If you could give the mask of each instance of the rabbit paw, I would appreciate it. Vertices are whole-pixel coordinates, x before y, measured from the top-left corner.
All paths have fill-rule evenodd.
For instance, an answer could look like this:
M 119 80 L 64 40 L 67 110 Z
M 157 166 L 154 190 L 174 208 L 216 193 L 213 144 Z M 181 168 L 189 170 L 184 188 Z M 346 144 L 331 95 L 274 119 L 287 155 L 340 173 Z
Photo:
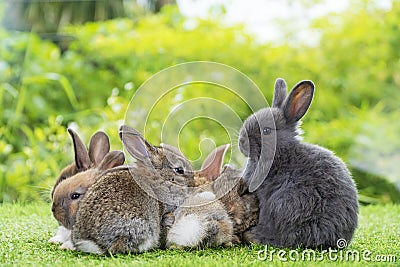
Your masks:
M 62 226 L 59 226 L 59 227 L 55 236 L 54 236 L 48 240 L 49 243 L 60 244 L 64 243 L 65 242 L 70 240 L 71 236 L 71 230 L 68 229 Z
M 75 250 L 75 248 L 71 240 L 69 240 L 65 242 L 59 247 L 59 249 L 66 250 Z

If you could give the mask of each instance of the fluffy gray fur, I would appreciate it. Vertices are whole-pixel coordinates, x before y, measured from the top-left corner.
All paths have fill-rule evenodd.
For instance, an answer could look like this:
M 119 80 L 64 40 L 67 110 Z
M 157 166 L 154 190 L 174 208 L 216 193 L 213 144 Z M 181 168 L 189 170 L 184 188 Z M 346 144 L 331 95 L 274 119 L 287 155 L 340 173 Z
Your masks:
M 246 233 L 246 240 L 257 243 L 268 244 L 279 247 L 292 247 L 321 248 L 336 247 L 338 239 L 344 239 L 350 242 L 357 226 L 358 216 L 358 207 L 357 190 L 350 173 L 344 163 L 330 151 L 319 146 L 302 142 L 298 139 L 299 130 L 298 123 L 307 111 L 311 103 L 314 92 L 314 84 L 310 81 L 300 81 L 286 97 L 286 85 L 283 79 L 277 79 L 275 87 L 273 107 L 261 109 L 246 119 L 240 133 L 239 142 L 239 147 L 241 151 L 248 159 L 244 174 L 244 179 L 255 192 L 259 200 L 260 211 L 258 224 Z

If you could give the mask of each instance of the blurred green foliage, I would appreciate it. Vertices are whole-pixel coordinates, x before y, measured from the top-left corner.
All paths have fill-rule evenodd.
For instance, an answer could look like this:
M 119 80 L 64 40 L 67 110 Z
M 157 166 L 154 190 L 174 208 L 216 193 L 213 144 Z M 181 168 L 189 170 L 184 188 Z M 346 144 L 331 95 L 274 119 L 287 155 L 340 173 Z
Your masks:
M 59 171 L 73 159 L 71 142 L 66 130 L 67 125 L 76 128 L 86 143 L 97 129 L 105 130 L 111 137 L 112 149 L 122 149 L 116 131 L 123 122 L 125 111 L 134 93 L 143 82 L 157 72 L 178 63 L 201 60 L 214 61 L 229 65 L 249 76 L 260 88 L 268 100 L 272 99 L 273 83 L 277 77 L 285 78 L 290 88 L 301 79 L 312 79 L 316 85 L 316 95 L 310 110 L 305 117 L 303 125 L 305 140 L 332 149 L 348 163 L 354 174 L 363 203 L 400 202 L 399 192 L 392 184 L 400 184 L 398 160 L 400 152 L 400 111 L 398 107 L 400 79 L 400 1 L 394 1 L 391 11 L 368 8 L 357 2 L 346 12 L 325 17 L 315 22 L 312 26 L 323 34 L 317 46 L 308 46 L 297 43 L 259 44 L 239 26 L 223 28 L 218 20 L 198 20 L 186 19 L 173 7 L 164 8 L 161 13 L 147 16 L 140 20 L 118 19 L 64 28 L 63 34 L 72 37 L 67 50 L 63 53 L 55 44 L 41 39 L 33 33 L 22 33 L 0 30 L 0 108 L 2 116 L 0 130 L 0 201 L 14 201 L 49 200 L 49 192 Z M 223 143 L 227 137 L 223 130 L 213 123 L 191 122 L 179 145 L 192 160 L 200 157 L 197 147 L 199 136 L 210 136 Z M 172 108 L 163 102 L 155 116 L 147 126 L 151 142 L 157 143 L 161 125 L 158 120 Z M 250 111 L 232 98 L 225 96 L 242 118 L 246 118 Z M 183 93 L 177 89 L 163 100 L 173 104 L 178 95 L 190 100 L 193 91 Z M 225 93 L 217 92 L 212 97 L 224 99 Z M 207 95 L 207 89 L 199 87 L 196 91 Z

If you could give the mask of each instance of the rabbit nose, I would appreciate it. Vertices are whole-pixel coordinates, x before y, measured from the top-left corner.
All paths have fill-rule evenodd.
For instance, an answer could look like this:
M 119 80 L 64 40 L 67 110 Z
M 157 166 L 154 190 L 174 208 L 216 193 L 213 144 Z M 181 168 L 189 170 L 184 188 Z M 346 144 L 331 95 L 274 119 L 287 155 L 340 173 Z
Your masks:
M 53 204 L 51 209 L 54 214 L 55 211 L 55 205 Z

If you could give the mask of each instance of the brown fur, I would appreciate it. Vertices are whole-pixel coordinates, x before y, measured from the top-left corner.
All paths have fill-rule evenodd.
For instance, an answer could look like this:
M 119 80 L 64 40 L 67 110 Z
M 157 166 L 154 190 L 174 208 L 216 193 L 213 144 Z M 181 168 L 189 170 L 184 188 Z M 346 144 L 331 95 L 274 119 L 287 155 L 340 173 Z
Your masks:
M 62 170 L 60 174 L 57 178 L 53 188 L 51 192 L 51 197 L 52 199 L 56 188 L 59 184 L 59 183 L 68 178 L 74 176 L 77 172 L 78 174 L 78 170 L 74 162 L 67 166 Z
M 51 194 L 53 203 L 52 208 L 53 215 L 61 225 L 68 229 L 71 229 L 75 219 L 75 215 L 80 201 L 90 186 L 96 182 L 96 177 L 100 175 L 103 171 L 123 164 L 125 159 L 123 153 L 119 151 L 114 151 L 110 152 L 110 146 L 108 137 L 104 132 L 98 131 L 91 138 L 88 151 L 79 136 L 72 129 L 67 130 L 72 137 L 75 157 L 75 161 L 63 169 L 56 181 Z M 72 198 L 72 194 L 80 194 L 77 199 Z
M 240 171 L 227 165 L 221 173 L 224 155 L 229 145 L 224 145 L 217 148 L 209 154 L 203 163 L 201 171 L 195 172 L 194 178 L 191 184 L 198 192 L 193 192 L 187 197 L 182 205 L 175 210 L 175 223 L 172 225 L 167 237 L 167 247 L 193 247 L 216 246 L 222 245 L 228 246 L 234 243 L 239 243 L 244 242 L 243 233 L 249 228 L 257 224 L 258 220 L 258 201 L 255 195 L 249 194 L 246 185 L 240 176 Z
M 80 202 L 87 191 L 99 178 L 104 171 L 123 164 L 125 159 L 123 153 L 119 151 L 112 151 L 107 154 L 97 167 L 89 169 L 83 172 L 79 172 L 73 176 L 63 180 L 55 187 L 53 198 L 52 212 L 57 221 L 67 229 L 71 229 L 75 221 L 77 209 Z M 79 195 L 79 198 L 73 198 L 73 194 Z
M 258 223 L 258 199 L 254 194 L 250 194 L 247 190 L 247 186 L 241 178 L 239 170 L 233 168 L 229 166 L 226 166 L 217 180 L 212 183 L 212 181 L 207 181 L 200 173 L 195 176 L 195 184 L 200 187 L 215 193 L 217 199 L 222 202 L 231 217 L 233 221 L 234 233 L 234 243 L 240 243 L 245 241 L 243 238 L 243 233 L 248 229 Z
M 70 195 L 69 197 L 70 192 L 74 192 L 75 188 L 89 188 L 95 182 L 95 178 L 99 173 L 95 169 L 91 169 L 84 172 L 79 173 L 72 177 L 63 181 L 60 185 L 55 188 L 53 199 L 53 215 L 62 225 L 68 229 L 71 229 L 75 218 L 76 211 L 78 207 L 78 201 L 69 201 Z
M 175 210 L 175 222 L 168 233 L 167 240 L 167 247 L 211 247 L 223 245 L 224 246 L 231 246 L 233 239 L 233 224 L 223 204 L 217 200 L 210 199 L 210 197 L 216 197 L 210 192 L 200 192 L 188 197 L 182 205 Z M 191 237 L 186 236 L 188 227 L 190 227 L 192 232 Z M 193 225 L 193 220 L 195 225 Z
M 129 170 L 127 166 L 122 168 L 113 170 L 104 174 L 98 182 L 89 191 L 80 205 L 75 226 L 73 232 L 73 239 L 76 243 L 80 240 L 89 240 L 93 241 L 101 248 L 112 253 L 117 253 L 140 252 L 129 239 L 130 233 L 122 228 L 118 229 L 119 224 L 118 220 L 129 220 L 139 218 L 147 222 L 149 227 L 153 229 L 154 236 L 160 237 L 160 231 L 161 219 L 166 209 L 162 203 L 158 201 L 141 188 L 132 176 L 132 172 L 136 179 L 147 179 L 153 175 L 157 175 L 156 171 L 152 172 L 150 168 L 136 169 Z M 138 238 L 137 245 L 146 240 Z M 114 233 L 110 232 L 111 229 L 117 230 Z M 145 190 L 151 190 L 149 187 Z
M 121 126 L 120 131 L 120 136 L 127 150 L 137 161 L 134 166 L 122 166 L 104 172 L 90 189 L 80 203 L 72 233 L 72 240 L 77 250 L 101 254 L 106 252 L 117 253 L 142 252 L 156 247 L 163 246 L 165 241 L 166 227 L 172 223 L 170 213 L 178 205 L 182 202 L 187 192 L 187 186 L 193 179 L 192 169 L 188 161 L 169 148 L 155 147 L 148 143 L 139 132 L 127 126 Z M 184 167 L 185 171 L 182 175 L 175 171 L 176 167 Z

